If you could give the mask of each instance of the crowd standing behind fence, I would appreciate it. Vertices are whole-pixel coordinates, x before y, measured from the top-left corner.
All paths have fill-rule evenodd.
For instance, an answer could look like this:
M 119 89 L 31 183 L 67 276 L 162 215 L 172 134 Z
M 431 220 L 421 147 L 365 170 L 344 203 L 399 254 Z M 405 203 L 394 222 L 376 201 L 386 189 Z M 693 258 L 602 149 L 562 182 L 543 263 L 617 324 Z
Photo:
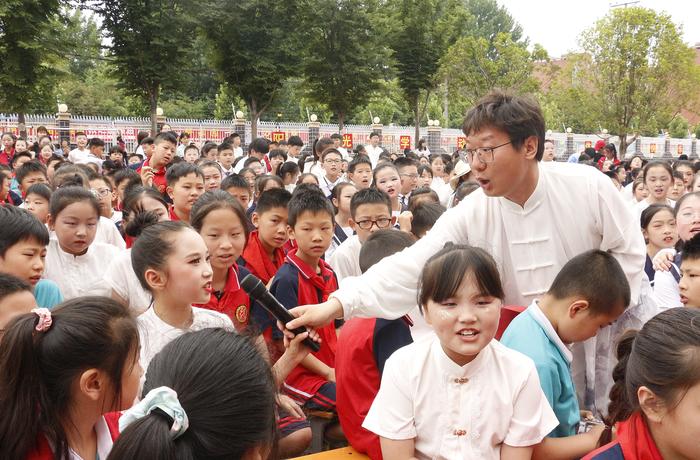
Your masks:
M 75 134 L 82 131 L 90 138 L 97 137 L 104 140 L 106 151 L 121 138 L 128 153 L 136 152 L 138 132 L 150 132 L 150 120 L 145 118 L 117 118 L 94 116 L 73 116 L 66 111 L 54 115 L 26 115 L 26 138 L 30 143 L 38 140 L 37 129 L 44 126 L 52 139 L 53 144 L 58 147 L 62 139 L 67 139 L 73 148 L 76 142 Z M 313 120 L 307 123 L 293 122 L 258 122 L 257 135 L 273 141 L 283 141 L 292 136 L 299 136 L 306 145 L 311 145 L 316 137 L 327 137 L 340 132 L 343 137 L 342 146 L 350 151 L 368 143 L 371 132 L 380 132 L 380 145 L 391 153 L 415 148 L 414 127 L 408 126 L 383 125 L 376 119 L 377 123 L 370 125 L 345 125 L 343 130 L 339 130 L 337 124 L 323 124 Z M 236 131 L 243 139 L 242 145 L 245 152 L 252 138 L 250 122 L 242 118 L 231 120 L 169 119 L 160 115 L 158 122 L 159 128 L 166 124 L 177 134 L 189 133 L 189 141 L 201 148 L 208 141 L 219 143 Z M 691 138 L 649 137 L 640 137 L 627 148 L 627 157 L 639 154 L 649 158 L 675 158 L 682 154 L 697 159 L 697 140 L 694 134 Z M 605 132 L 597 134 L 583 134 L 547 131 L 547 138 L 554 141 L 556 159 L 565 161 L 570 155 L 594 146 L 596 142 L 602 139 L 619 145 L 619 139 Z M 446 153 L 451 153 L 463 147 L 466 139 L 460 129 L 442 128 L 437 120 L 428 120 L 428 126 L 420 129 L 420 138 L 426 141 L 430 152 L 437 152 L 441 149 Z M 10 132 L 18 136 L 20 132 L 16 114 L 0 114 L 0 132 Z

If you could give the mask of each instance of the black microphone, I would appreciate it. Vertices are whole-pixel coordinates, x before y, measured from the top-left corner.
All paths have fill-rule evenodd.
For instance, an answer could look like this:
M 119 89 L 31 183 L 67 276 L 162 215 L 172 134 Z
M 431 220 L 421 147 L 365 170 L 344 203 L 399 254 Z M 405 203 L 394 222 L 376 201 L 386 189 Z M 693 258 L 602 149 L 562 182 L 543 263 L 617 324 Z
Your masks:
M 289 312 L 267 289 L 260 279 L 252 274 L 248 274 L 240 283 L 241 287 L 246 291 L 251 298 L 255 300 L 263 307 L 274 317 L 284 325 L 295 318 Z M 319 351 L 321 347 L 319 343 L 308 337 L 302 342 L 313 351 Z M 297 335 L 308 331 L 306 327 L 299 327 L 290 331 Z

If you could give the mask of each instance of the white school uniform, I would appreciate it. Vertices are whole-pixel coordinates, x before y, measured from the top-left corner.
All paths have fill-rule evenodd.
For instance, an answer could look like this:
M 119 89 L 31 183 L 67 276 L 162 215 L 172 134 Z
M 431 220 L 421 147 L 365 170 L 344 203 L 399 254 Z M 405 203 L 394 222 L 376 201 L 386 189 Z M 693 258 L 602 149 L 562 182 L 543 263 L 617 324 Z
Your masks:
M 134 314 L 138 315 L 146 311 L 149 307 L 151 303 L 152 297 L 150 293 L 142 287 L 133 269 L 131 258 L 131 248 L 127 250 L 119 253 L 109 265 L 104 275 L 104 282 L 117 294 L 128 302 L 129 307 Z
M 467 365 L 459 366 L 445 354 L 438 338 L 434 336 L 411 344 L 396 351 L 386 362 L 379 391 L 362 426 L 382 437 L 395 440 L 415 439 L 415 456 L 420 459 L 500 459 L 501 444 L 517 447 L 536 445 L 559 424 L 541 388 L 535 365 L 530 358 L 493 340 Z
M 506 304 L 526 306 L 546 292 L 557 274 L 567 261 L 580 253 L 593 249 L 608 251 L 619 261 L 630 283 L 632 304 L 617 322 L 622 328 L 628 320 L 645 321 L 656 313 L 655 307 L 639 303 L 646 253 L 645 244 L 632 210 L 624 201 L 607 176 L 585 165 L 551 162 L 539 165 L 539 178 L 535 190 L 522 207 L 502 197 L 487 197 L 481 189 L 473 192 L 455 207 L 447 210 L 426 235 L 410 247 L 377 263 L 362 276 L 342 279 L 338 292 L 331 294 L 342 303 L 345 318 L 358 317 L 399 318 L 415 305 L 416 288 L 421 271 L 427 260 L 448 242 L 478 246 L 488 251 L 496 260 L 503 283 Z M 597 355 L 600 368 L 596 373 L 596 399 L 600 398 L 598 407 L 604 408 L 611 383 L 614 340 L 608 327 L 598 332 L 602 340 Z
M 113 246 L 105 243 L 93 242 L 84 255 L 76 256 L 63 251 L 56 239 L 51 239 L 47 248 L 47 253 L 45 263 L 44 277 L 53 281 L 59 286 L 61 292 L 66 300 L 81 296 L 92 295 L 110 296 L 110 289 L 103 279 L 108 263 L 118 255 L 119 250 Z
M 232 332 L 235 331 L 232 321 L 228 316 L 218 312 L 206 309 L 191 306 L 193 319 L 191 326 L 186 329 L 182 329 L 174 327 L 160 319 L 156 314 L 152 307 L 147 310 L 137 318 L 140 341 L 140 363 L 145 371 L 152 358 L 166 345 L 187 332 L 197 331 L 208 328 L 223 328 Z
M 350 236 L 334 250 L 328 261 L 336 275 L 339 281 L 348 277 L 356 277 L 362 274 L 359 263 L 359 256 L 362 244 L 357 235 Z
M 115 224 L 112 220 L 104 216 L 100 216 L 94 242 L 106 243 L 114 246 L 119 249 L 123 250 L 126 249 L 126 244 Z
M 371 145 L 365 145 L 365 149 L 372 165 L 372 169 L 375 169 L 379 161 L 379 157 L 383 151 L 382 147 L 378 146 L 374 147 Z
M 637 222 L 639 222 L 641 218 L 641 214 L 651 205 L 646 199 L 641 200 L 641 201 L 634 203 L 635 210 L 637 218 Z M 675 200 L 666 199 L 665 204 L 672 208 L 675 208 Z

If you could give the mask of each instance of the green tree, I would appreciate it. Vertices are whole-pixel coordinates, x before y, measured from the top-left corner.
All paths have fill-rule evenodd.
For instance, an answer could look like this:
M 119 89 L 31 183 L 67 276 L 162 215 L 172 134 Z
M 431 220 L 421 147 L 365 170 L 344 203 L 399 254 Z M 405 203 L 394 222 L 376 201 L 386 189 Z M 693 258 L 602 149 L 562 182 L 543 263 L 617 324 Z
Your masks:
M 59 49 L 63 51 L 60 57 L 60 67 L 66 71 L 65 78 L 84 78 L 90 70 L 94 69 L 102 58 L 102 50 L 100 32 L 98 25 L 93 16 L 87 14 L 79 9 L 68 10 L 64 9 L 61 15 L 56 15 L 52 20 L 52 29 L 56 31 L 46 39 L 51 41 L 53 49 Z
M 151 119 L 152 131 L 157 132 L 156 112 L 160 95 L 164 88 L 177 88 L 182 79 L 182 69 L 190 59 L 190 49 L 193 20 L 190 13 L 191 2 L 183 0 L 85 0 L 90 8 L 102 17 L 102 26 L 109 40 L 108 50 L 115 70 L 115 75 L 124 89 L 130 94 L 141 97 L 147 102 Z
M 688 137 L 689 133 L 690 126 L 688 120 L 681 115 L 676 115 L 671 121 L 668 126 L 668 131 L 670 136 L 676 138 L 684 138 Z
M 683 42 L 679 29 L 667 14 L 640 7 L 631 7 L 613 10 L 590 29 L 583 33 L 581 41 L 583 48 L 592 57 L 592 67 L 586 75 L 591 79 L 594 99 L 602 102 L 597 106 L 601 123 L 620 138 L 620 153 L 624 154 L 628 145 L 636 139 L 636 133 L 656 130 L 667 125 L 673 117 L 684 105 L 698 97 L 697 88 L 700 83 L 700 74 L 694 60 L 694 52 Z
M 310 0 L 304 11 L 312 13 L 304 18 L 304 52 L 303 69 L 309 98 L 314 102 L 327 105 L 337 116 L 339 127 L 342 130 L 347 115 L 354 109 L 367 103 L 371 94 L 378 87 L 378 79 L 383 75 L 382 65 L 385 60 L 380 43 L 380 33 L 374 25 L 373 18 L 377 12 L 377 3 L 372 0 Z
M 508 35 L 513 42 L 527 45 L 527 40 L 524 39 L 522 28 L 513 18 L 505 7 L 501 6 L 494 0 L 465 0 L 466 8 L 470 15 L 470 19 L 468 23 L 464 25 L 465 34 L 475 37 L 485 38 L 491 44 L 495 44 L 497 40 L 504 40 L 498 36 L 504 33 Z
M 493 88 L 508 89 L 517 92 L 534 92 L 538 87 L 538 81 L 532 77 L 534 58 L 523 44 L 515 42 L 508 33 L 502 32 L 496 35 L 491 43 L 488 38 L 471 36 L 462 37 L 453 45 L 449 49 L 441 61 L 439 76 L 446 81 L 450 95 L 464 99 L 467 106 L 471 106 L 481 97 Z
M 53 84 L 51 67 L 48 62 L 53 51 L 45 45 L 44 40 L 52 34 L 52 18 L 59 12 L 60 0 L 4 0 L 0 5 L 0 111 L 17 112 L 19 117 L 19 124 L 22 132 L 25 121 L 25 114 L 34 107 L 46 105 L 46 94 L 50 94 Z
M 273 0 L 242 0 L 235 2 L 224 0 L 211 0 L 203 10 L 201 22 L 202 32 L 208 43 L 210 61 L 222 81 L 245 101 L 249 111 L 253 137 L 257 137 L 257 123 L 261 115 L 268 110 L 287 78 L 297 75 L 299 71 L 298 51 L 299 47 L 298 34 L 296 24 L 298 0 L 281 1 Z
M 395 0 L 386 4 L 392 29 L 389 35 L 389 44 L 392 50 L 398 80 L 413 115 L 416 143 L 419 138 L 420 125 L 425 113 L 431 94 L 438 84 L 437 75 L 441 58 L 460 34 L 468 14 L 461 2 L 450 0 Z

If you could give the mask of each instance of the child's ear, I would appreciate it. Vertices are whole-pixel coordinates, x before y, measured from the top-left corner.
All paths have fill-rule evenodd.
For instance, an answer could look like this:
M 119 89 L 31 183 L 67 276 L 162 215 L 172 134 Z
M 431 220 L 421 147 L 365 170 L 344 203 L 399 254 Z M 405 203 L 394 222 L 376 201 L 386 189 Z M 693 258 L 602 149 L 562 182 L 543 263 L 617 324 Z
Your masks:
M 152 289 L 156 290 L 160 290 L 164 289 L 167 283 L 167 276 L 161 271 L 150 268 L 144 273 L 144 277 L 147 283 Z
M 579 299 L 572 302 L 569 306 L 569 318 L 573 318 L 577 315 L 589 310 L 589 302 L 583 299 Z
M 637 391 L 637 395 L 640 407 L 650 423 L 660 423 L 667 412 L 667 409 L 664 403 L 646 386 L 641 386 Z
M 336 198 L 332 198 L 332 203 L 337 209 L 339 206 L 339 200 Z
M 105 388 L 105 384 L 104 377 L 101 371 L 95 368 L 86 369 L 80 376 L 79 383 L 79 388 L 81 393 L 93 401 L 99 401 L 103 395 Z
M 392 212 L 391 220 L 391 224 L 392 228 L 396 223 L 397 219 L 397 216 L 394 216 Z
M 357 230 L 357 225 L 353 218 L 352 217 L 348 219 L 349 226 L 356 232 Z
M 167 186 L 166 189 L 166 191 L 171 200 L 173 199 L 173 187 L 171 186 Z
M 256 228 L 256 230 L 259 226 L 259 220 L 260 218 L 258 213 L 257 212 L 253 212 L 251 217 L 251 221 L 252 223 Z
M 55 222 L 54 221 L 52 214 L 48 213 L 50 214 L 47 214 L 47 224 L 49 228 L 50 231 L 54 231 Z
M 287 225 L 287 229 L 289 238 L 292 239 L 296 239 L 295 237 L 294 228 L 289 225 Z

